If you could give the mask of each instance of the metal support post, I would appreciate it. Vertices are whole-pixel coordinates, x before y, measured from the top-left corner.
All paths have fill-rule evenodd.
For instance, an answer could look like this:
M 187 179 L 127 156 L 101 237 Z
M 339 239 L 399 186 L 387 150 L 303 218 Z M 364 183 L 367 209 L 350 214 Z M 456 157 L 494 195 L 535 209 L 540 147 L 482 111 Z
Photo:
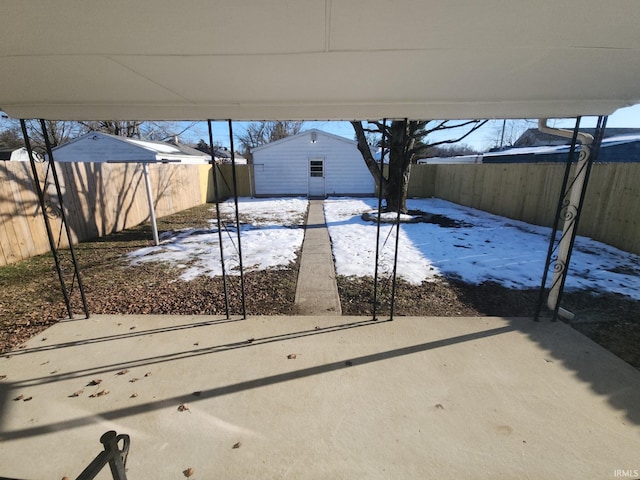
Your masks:
M 394 259 L 392 281 L 391 306 L 390 307 L 390 320 L 393 320 L 397 282 L 397 267 L 399 243 L 401 211 L 399 207 L 396 218 L 396 234 L 394 255 Z M 405 126 L 403 130 L 403 145 L 406 149 L 406 140 L 408 124 L 408 119 L 404 119 Z M 401 185 L 398 192 L 398 206 L 400 206 L 403 190 Z
M 378 276 L 379 252 L 381 217 L 383 188 L 384 166 L 385 143 L 386 137 L 386 117 L 382 124 L 381 154 L 380 163 L 380 175 L 378 189 L 378 213 L 377 218 L 376 241 L 375 261 L 374 278 L 373 312 L 373 320 L 377 320 L 377 310 Z
M 241 227 L 239 215 L 238 196 L 237 176 L 235 158 L 233 136 L 232 121 L 230 118 L 228 121 L 229 136 L 231 157 L 232 168 L 233 186 L 235 209 L 235 217 L 237 229 L 238 252 L 239 258 L 240 277 L 241 287 L 241 293 L 242 311 L 243 319 L 246 319 L 246 308 L 245 287 L 243 265 L 241 241 Z
M 226 278 L 223 243 L 222 232 L 222 225 L 219 204 L 220 199 L 218 190 L 217 167 L 215 161 L 215 151 L 213 143 L 212 124 L 212 120 L 208 120 L 209 146 L 210 144 L 212 172 L 215 196 L 215 203 L 217 224 L 219 244 L 221 267 L 222 272 L 223 288 L 225 303 L 225 310 L 226 318 L 230 319 L 228 288 Z
M 607 117 L 599 116 L 594 136 L 579 133 L 579 117 L 572 136 L 572 147 L 567 161 L 563 183 L 558 203 L 542 280 L 534 319 L 538 321 L 542 305 L 548 270 L 553 269 L 553 277 L 547 300 L 548 307 L 553 311 L 552 321 L 556 321 L 559 314 L 571 319 L 574 315 L 561 308 L 561 302 L 579 221 L 583 206 L 591 170 L 593 163 L 597 158 L 606 127 Z M 571 182 L 568 181 L 575 150 L 575 144 L 579 138 L 581 142 L 581 148 L 575 174 Z M 556 236 L 561 218 L 564 222 L 560 239 L 556 244 Z M 568 136 L 568 132 L 561 130 L 552 131 L 562 136 Z M 551 131 L 547 126 L 539 129 Z
M 73 312 L 70 301 L 70 296 L 65 283 L 58 251 L 51 226 L 49 218 L 46 212 L 46 203 L 43 190 L 41 186 L 37 169 L 35 163 L 34 154 L 29 136 L 26 127 L 25 121 L 21 119 L 20 122 L 26 148 L 28 153 L 32 172 L 34 179 L 34 183 L 38 197 L 40 207 L 43 217 L 51 252 L 55 262 L 55 266 L 69 318 L 73 318 Z
M 68 240 L 69 248 L 72 260 L 74 272 L 74 276 L 72 280 L 72 291 L 73 287 L 73 280 L 77 278 L 78 288 L 80 293 L 84 311 L 86 318 L 90 317 L 89 310 L 80 273 L 79 266 L 72 240 L 71 234 L 64 207 L 62 194 L 56 168 L 55 167 L 53 153 L 45 121 L 41 118 L 40 123 L 48 157 L 49 162 L 60 207 L 61 222 Z M 69 318 L 73 318 L 71 314 Z
M 157 247 L 159 244 L 159 240 L 155 210 L 151 184 L 148 165 L 147 161 L 142 163 L 148 201 L 149 207 L 150 219 L 152 228 L 154 243 Z

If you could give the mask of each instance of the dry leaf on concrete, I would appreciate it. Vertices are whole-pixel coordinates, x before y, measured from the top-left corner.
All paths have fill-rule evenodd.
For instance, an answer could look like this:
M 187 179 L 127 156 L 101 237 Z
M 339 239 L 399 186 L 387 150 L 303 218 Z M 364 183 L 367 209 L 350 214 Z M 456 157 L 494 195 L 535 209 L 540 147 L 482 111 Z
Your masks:
M 194 475 L 194 470 L 191 466 L 183 471 L 184 476 L 188 478 Z
M 98 392 L 89 396 L 91 398 L 99 397 L 107 395 L 110 393 L 108 390 L 102 390 Z

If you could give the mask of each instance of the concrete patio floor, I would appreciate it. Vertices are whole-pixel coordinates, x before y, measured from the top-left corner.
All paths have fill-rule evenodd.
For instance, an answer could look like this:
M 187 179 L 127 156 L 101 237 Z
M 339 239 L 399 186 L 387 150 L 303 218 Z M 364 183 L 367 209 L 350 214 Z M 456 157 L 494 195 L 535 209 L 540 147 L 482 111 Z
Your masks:
M 192 479 L 416 479 L 420 478 L 531 479 L 616 478 L 616 471 L 640 469 L 640 372 L 562 323 L 534 323 L 530 319 L 397 317 L 394 321 L 373 322 L 364 317 L 254 317 L 244 320 L 189 316 L 95 316 L 88 320 L 64 320 L 28 342 L 24 348 L 0 359 L 0 477 L 35 479 L 75 478 L 102 448 L 98 439 L 108 429 L 132 436 L 128 464 L 128 479 L 182 479 L 184 469 L 194 468 Z M 103 381 L 97 386 L 86 386 L 96 378 Z M 99 478 L 111 478 L 107 468 Z M 89 397 L 105 389 L 109 394 Z

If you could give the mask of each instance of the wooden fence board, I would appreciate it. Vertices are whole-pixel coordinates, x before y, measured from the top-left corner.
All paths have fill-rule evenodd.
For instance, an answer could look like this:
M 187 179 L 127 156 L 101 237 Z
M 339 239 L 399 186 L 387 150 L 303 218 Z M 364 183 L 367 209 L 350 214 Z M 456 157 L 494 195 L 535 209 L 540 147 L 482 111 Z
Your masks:
M 554 219 L 565 165 L 537 164 L 522 164 L 414 165 L 412 173 L 411 182 L 420 182 L 424 177 L 419 170 L 426 169 L 434 182 L 434 196 L 492 213 L 539 225 L 551 226 Z M 640 175 L 640 163 L 609 163 L 594 165 L 578 231 L 579 235 L 584 235 L 633 253 L 640 254 Z M 421 185 L 411 185 L 411 191 L 421 191 Z

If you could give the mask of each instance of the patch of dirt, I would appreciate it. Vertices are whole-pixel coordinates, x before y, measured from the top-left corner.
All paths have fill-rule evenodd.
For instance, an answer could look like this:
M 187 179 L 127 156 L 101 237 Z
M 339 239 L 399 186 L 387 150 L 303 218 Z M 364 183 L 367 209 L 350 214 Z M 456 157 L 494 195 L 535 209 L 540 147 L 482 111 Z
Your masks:
M 179 279 L 182 270 L 162 263 L 144 263 L 132 268 L 124 255 L 128 252 L 153 245 L 151 228 L 148 224 L 80 244 L 75 247 L 88 305 L 91 314 L 191 314 L 224 315 L 226 310 L 222 277 L 201 277 L 194 281 L 186 282 Z M 68 315 L 58 280 L 52 255 L 42 255 L 28 260 L 0 268 L 0 283 L 3 289 L 0 304 L 0 353 L 6 353 Z M 299 264 L 295 263 L 285 269 L 245 273 L 246 312 L 250 315 L 278 315 L 292 313 Z M 208 229 L 211 225 L 208 220 L 215 216 L 211 205 L 204 205 L 157 220 L 160 232 L 190 228 Z M 229 294 L 229 310 L 231 315 L 242 315 L 240 276 L 227 277 L 227 290 Z M 79 290 L 76 285 L 70 297 L 74 313 L 79 319 L 84 316 Z M 62 262 L 71 273 L 70 252 L 61 251 Z
M 409 210 L 407 214 L 409 218 L 401 216 L 400 223 L 429 223 L 438 225 L 445 228 L 455 228 L 470 227 L 472 225 L 462 221 L 452 219 L 446 216 L 422 211 L 423 210 Z M 361 218 L 366 221 L 377 223 L 378 221 L 378 215 L 377 210 L 373 212 L 366 212 L 361 215 Z M 380 218 L 380 223 L 396 223 L 398 218 L 394 216 L 393 218 L 387 217 Z
M 145 225 L 77 245 L 76 249 L 89 306 L 91 313 L 125 314 L 129 313 L 166 314 L 200 314 L 225 315 L 225 309 L 222 279 L 205 277 L 189 282 L 179 280 L 180 270 L 161 263 L 145 263 L 132 268 L 124 257 L 127 252 L 152 245 L 150 226 Z M 52 258 L 47 254 L 20 263 L 0 268 L 0 353 L 7 353 L 67 315 Z M 534 316 L 538 290 L 511 290 L 490 282 L 472 286 L 456 279 L 441 279 L 416 286 L 398 281 L 394 309 L 396 315 L 438 316 L 500 316 L 511 317 Z M 618 295 L 602 295 L 585 292 L 566 292 L 563 298 L 563 307 L 577 314 L 572 326 L 640 370 L 640 303 Z M 245 275 L 246 309 L 249 315 L 293 314 L 298 267 L 297 262 L 286 269 L 249 273 Z M 371 278 L 337 277 L 344 315 L 372 315 L 373 282 Z M 212 205 L 204 205 L 158 220 L 160 232 L 188 228 L 210 229 L 213 216 Z M 231 315 L 240 315 L 241 309 L 239 277 L 228 277 Z M 378 313 L 381 317 L 389 312 L 391 284 L 382 280 L 378 296 Z M 72 296 L 72 303 L 76 316 L 83 317 L 80 296 L 76 287 Z M 62 256 L 68 266 L 69 253 L 62 251 Z

